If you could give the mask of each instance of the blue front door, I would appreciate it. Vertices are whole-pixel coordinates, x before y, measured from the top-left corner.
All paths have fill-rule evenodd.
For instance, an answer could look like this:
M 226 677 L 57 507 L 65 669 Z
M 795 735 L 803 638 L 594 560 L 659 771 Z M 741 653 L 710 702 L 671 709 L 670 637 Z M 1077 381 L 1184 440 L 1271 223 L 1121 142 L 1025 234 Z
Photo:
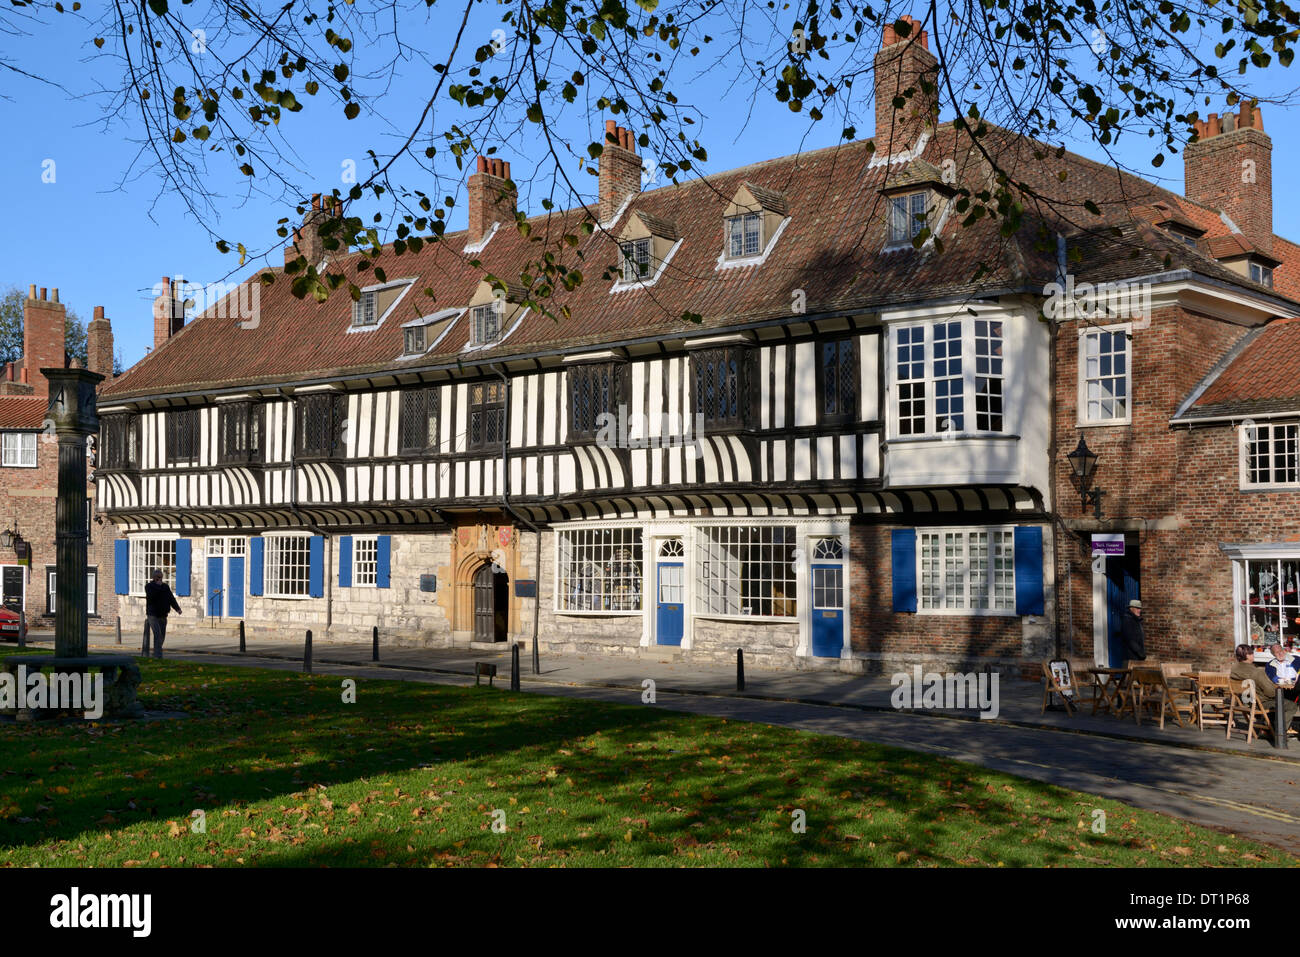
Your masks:
M 1109 667 L 1121 667 L 1128 657 L 1121 635 L 1121 621 L 1130 600 L 1140 599 L 1139 559 L 1135 545 L 1128 542 L 1124 556 L 1107 556 L 1105 560 L 1107 605 Z
M 841 657 L 844 633 L 843 586 L 843 565 L 812 565 L 812 655 L 820 657 Z
M 244 614 L 244 572 L 245 558 L 241 556 L 232 556 L 229 560 L 229 576 L 227 584 L 226 601 L 226 615 L 235 618 L 242 618 Z
M 222 617 L 223 601 L 224 559 L 220 557 L 209 557 L 207 561 L 207 614 L 211 617 Z
M 672 563 L 662 562 L 657 565 L 656 644 L 663 645 L 680 646 L 683 638 L 684 618 L 684 574 L 683 563 L 679 562 Z

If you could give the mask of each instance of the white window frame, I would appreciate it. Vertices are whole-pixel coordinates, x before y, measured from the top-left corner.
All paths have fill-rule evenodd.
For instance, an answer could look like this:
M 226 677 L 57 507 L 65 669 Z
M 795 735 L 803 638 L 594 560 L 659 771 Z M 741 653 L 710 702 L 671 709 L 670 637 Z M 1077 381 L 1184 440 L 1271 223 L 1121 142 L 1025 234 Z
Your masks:
M 56 603 L 57 583 L 57 565 L 46 565 L 46 616 L 54 616 L 57 611 Z M 97 577 L 98 567 L 93 565 L 87 567 L 87 616 L 92 617 L 98 617 L 97 604 Z
M 1300 487 L 1300 419 L 1293 418 L 1258 422 L 1254 421 L 1242 422 L 1238 429 L 1239 439 L 1239 488 L 1244 490 L 1292 489 Z M 1270 479 L 1273 474 L 1274 445 L 1279 441 L 1273 433 L 1286 429 L 1295 430 L 1291 439 L 1293 451 L 1292 455 L 1297 479 L 1282 482 L 1274 481 L 1260 482 L 1253 479 L 1250 462 L 1252 438 L 1259 438 L 1261 431 L 1268 435 L 1269 452 L 1267 456 Z
M 620 242 L 621 272 L 621 282 L 629 284 L 652 278 L 657 272 L 653 254 L 653 240 L 650 236 Z
M 1274 284 L 1274 267 L 1270 267 L 1251 261 L 1248 266 L 1251 280 L 1256 282 L 1269 288 L 1273 288 Z
M 409 356 L 421 355 L 427 351 L 427 327 L 422 325 L 408 326 L 403 329 L 403 356 Z M 418 344 L 412 347 L 412 337 L 418 337 Z
M 1011 319 L 1005 316 L 948 316 L 891 323 L 888 339 L 887 375 L 888 381 L 888 440 L 905 441 L 956 437 L 1014 437 L 1013 409 L 1008 405 L 1009 389 L 1014 373 L 1011 349 Z M 937 384 L 940 378 L 953 381 L 949 376 L 937 377 L 935 373 L 935 326 L 960 323 L 961 363 L 962 427 L 951 431 L 938 429 Z M 997 376 L 980 376 L 977 372 L 976 320 L 1001 324 L 1001 373 Z M 976 429 L 978 388 L 980 378 L 1000 378 L 1002 391 L 1001 430 Z M 901 432 L 899 401 L 902 384 L 920 383 L 924 385 L 924 430 L 907 434 Z M 898 355 L 900 332 L 922 329 L 922 378 L 900 380 Z
M 724 254 L 725 258 L 732 261 L 754 259 L 762 255 L 765 249 L 764 224 L 763 210 L 739 213 L 725 218 Z M 751 222 L 756 223 L 755 236 L 756 247 L 752 252 L 747 250 L 748 226 Z M 734 252 L 732 244 L 733 234 L 737 221 L 740 225 L 740 237 L 741 253 Z
M 922 190 L 889 196 L 887 204 L 887 248 L 902 248 L 911 247 L 913 240 L 930 221 L 932 212 L 932 202 L 929 190 Z M 906 228 L 901 230 L 907 234 L 902 236 L 897 228 L 900 220 Z M 900 200 L 905 208 L 901 214 L 905 219 L 899 220 L 900 213 L 898 207 Z M 916 199 L 920 200 L 921 210 L 914 210 Z
M 293 600 L 310 598 L 310 540 L 312 536 L 308 534 L 278 533 L 264 536 L 264 561 L 263 576 L 264 584 L 263 593 L 266 598 Z M 301 592 L 285 590 L 281 588 L 283 576 L 282 567 L 286 557 L 296 558 L 300 555 L 302 561 L 296 565 L 302 569 Z M 301 540 L 301 547 L 294 546 L 292 554 L 287 551 L 287 544 L 292 540 Z
M 916 568 L 917 614 L 974 617 L 1016 617 L 1016 607 L 1014 526 L 980 526 L 976 527 L 923 527 L 916 530 Z M 972 589 L 971 536 L 980 533 L 987 533 L 988 543 L 986 595 L 989 607 L 974 607 Z M 960 606 L 948 607 L 949 558 L 943 553 L 948 535 L 961 535 L 961 556 L 957 558 L 955 570 L 961 579 L 963 602 Z M 1010 606 L 997 607 L 997 543 L 994 536 L 1004 536 L 1008 544 L 1007 573 L 1003 583 Z M 925 538 L 929 536 L 937 538 L 940 550 L 938 557 L 938 579 L 933 588 L 928 588 L 925 576 L 927 559 Z M 937 600 L 939 605 L 929 604 L 930 600 Z
M 496 305 L 497 299 L 492 302 L 471 307 L 469 311 L 470 331 L 470 346 L 479 347 L 497 344 L 504 338 L 503 310 Z M 484 331 L 482 317 L 492 315 L 495 322 L 496 337 L 489 339 L 481 335 Z
M 176 572 L 176 544 L 178 536 L 173 534 L 130 537 L 130 563 L 129 595 L 135 597 L 143 597 L 153 568 L 159 568 L 163 571 L 164 579 L 170 586 L 175 582 Z M 159 549 L 163 552 L 170 551 L 170 562 L 157 559 Z
M 790 622 L 798 621 L 803 604 L 801 593 L 801 571 L 799 523 L 792 521 L 749 525 L 742 523 L 704 523 L 694 527 L 692 555 L 690 559 L 693 576 L 694 606 L 693 613 L 696 618 L 745 621 Z M 771 561 L 763 561 L 761 549 L 758 565 L 769 565 L 771 570 L 780 569 L 785 573 L 779 581 L 787 587 L 782 599 L 759 597 L 760 601 L 785 602 L 793 613 L 782 615 L 766 615 L 740 611 L 717 610 L 716 604 L 719 597 L 727 605 L 744 606 L 746 581 L 741 577 L 740 567 L 746 563 L 737 555 L 719 561 L 716 549 L 735 542 L 725 542 L 719 547 L 710 533 L 722 530 L 729 534 L 748 528 L 766 533 L 776 528 L 785 528 L 787 540 L 781 545 L 790 549 L 789 557 L 777 562 L 774 552 Z M 749 581 L 774 585 L 779 580 L 775 576 L 762 576 Z M 760 540 L 759 549 L 767 547 Z
M 558 614 L 597 616 L 640 616 L 645 612 L 646 604 L 643 586 L 646 568 L 646 537 L 641 527 L 636 525 L 595 525 L 558 529 L 555 538 L 555 566 L 554 609 Z M 632 567 L 617 575 L 601 576 L 601 590 L 587 596 L 588 608 L 576 599 L 571 583 L 595 577 L 576 573 L 585 565 L 593 564 L 599 566 L 603 560 L 616 560 L 619 549 L 632 549 L 632 557 L 621 561 Z M 610 591 L 611 583 L 616 588 L 621 585 L 630 590 L 630 595 L 623 600 L 627 607 L 591 607 L 597 604 L 611 606 L 618 603 L 610 597 L 619 593 Z M 609 543 L 594 540 L 601 533 L 615 533 Z
M 366 535 L 364 536 L 353 536 L 352 563 L 352 586 L 373 588 L 377 587 L 377 572 L 378 564 L 377 545 L 378 535 Z M 366 557 L 362 558 L 363 546 L 368 553 Z
M 4 467 L 21 468 L 36 468 L 38 464 L 37 441 L 37 431 L 5 431 L 0 438 L 0 461 Z M 15 439 L 18 447 L 14 448 Z
M 345 332 L 349 334 L 356 333 L 364 334 L 379 329 L 395 311 L 415 283 L 415 278 L 402 278 L 372 285 L 360 290 L 360 299 L 352 304 L 352 312 Z M 378 293 L 400 286 L 403 287 L 393 301 L 381 315 L 378 311 Z M 367 296 L 371 297 L 374 321 L 366 323 L 358 323 L 358 319 L 364 312 Z
M 1100 326 L 1089 326 L 1079 329 L 1078 358 L 1077 424 L 1082 427 L 1093 426 L 1128 425 L 1132 423 L 1135 378 L 1133 374 L 1133 344 L 1131 323 Z M 1099 336 L 1104 333 L 1113 335 L 1121 332 L 1125 348 L 1125 413 L 1123 417 L 1089 419 L 1087 388 L 1089 379 L 1087 373 L 1087 348 L 1089 338 Z

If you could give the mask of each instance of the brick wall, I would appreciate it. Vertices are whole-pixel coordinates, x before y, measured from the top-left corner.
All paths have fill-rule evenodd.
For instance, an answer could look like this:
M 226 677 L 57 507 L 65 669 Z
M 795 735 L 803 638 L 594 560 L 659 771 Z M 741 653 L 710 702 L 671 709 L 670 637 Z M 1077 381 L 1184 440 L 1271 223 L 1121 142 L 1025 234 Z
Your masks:
M 1093 576 L 1091 559 L 1082 549 L 1093 532 L 1123 532 L 1139 550 L 1144 627 L 1149 659 L 1221 663 L 1232 645 L 1231 566 L 1217 546 L 1222 541 L 1276 540 L 1279 536 L 1270 523 L 1292 521 L 1299 511 L 1285 493 L 1239 493 L 1236 429 L 1220 426 L 1191 430 L 1170 427 L 1169 420 L 1194 387 L 1246 332 L 1245 328 L 1179 307 L 1154 309 L 1149 327 L 1132 330 L 1132 423 L 1128 425 L 1078 427 L 1078 322 L 1061 323 L 1057 340 L 1057 476 L 1055 492 L 1060 515 L 1076 527 L 1080 539 L 1062 542 L 1056 572 L 1062 584 L 1061 611 L 1063 642 L 1083 657 L 1093 655 Z M 1094 485 L 1105 490 L 1102 522 L 1085 515 L 1063 458 L 1082 437 L 1099 457 Z

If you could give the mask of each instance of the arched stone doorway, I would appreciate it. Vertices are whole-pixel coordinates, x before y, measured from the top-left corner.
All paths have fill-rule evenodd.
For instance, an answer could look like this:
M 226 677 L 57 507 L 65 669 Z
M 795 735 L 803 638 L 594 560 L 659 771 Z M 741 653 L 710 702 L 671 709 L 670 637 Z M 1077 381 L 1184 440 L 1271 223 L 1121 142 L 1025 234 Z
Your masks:
M 505 642 L 507 638 L 509 615 L 509 576 L 491 563 L 484 563 L 473 575 L 473 641 L 478 642 Z

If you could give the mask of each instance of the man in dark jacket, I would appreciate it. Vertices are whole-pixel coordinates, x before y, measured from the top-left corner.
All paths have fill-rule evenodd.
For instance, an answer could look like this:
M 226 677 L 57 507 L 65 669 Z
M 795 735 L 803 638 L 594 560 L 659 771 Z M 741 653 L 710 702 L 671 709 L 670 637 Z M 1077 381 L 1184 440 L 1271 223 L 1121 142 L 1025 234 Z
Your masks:
M 1141 612 L 1142 606 L 1140 600 L 1135 599 L 1130 601 L 1128 609 L 1123 613 L 1121 620 L 1121 633 L 1122 643 L 1129 661 L 1143 661 L 1146 657 L 1143 624 L 1141 620 Z
M 147 628 L 153 635 L 153 658 L 161 659 L 168 615 L 171 610 L 181 613 L 181 609 L 176 600 L 171 589 L 163 580 L 163 572 L 159 569 L 153 569 L 151 580 L 145 587 Z

